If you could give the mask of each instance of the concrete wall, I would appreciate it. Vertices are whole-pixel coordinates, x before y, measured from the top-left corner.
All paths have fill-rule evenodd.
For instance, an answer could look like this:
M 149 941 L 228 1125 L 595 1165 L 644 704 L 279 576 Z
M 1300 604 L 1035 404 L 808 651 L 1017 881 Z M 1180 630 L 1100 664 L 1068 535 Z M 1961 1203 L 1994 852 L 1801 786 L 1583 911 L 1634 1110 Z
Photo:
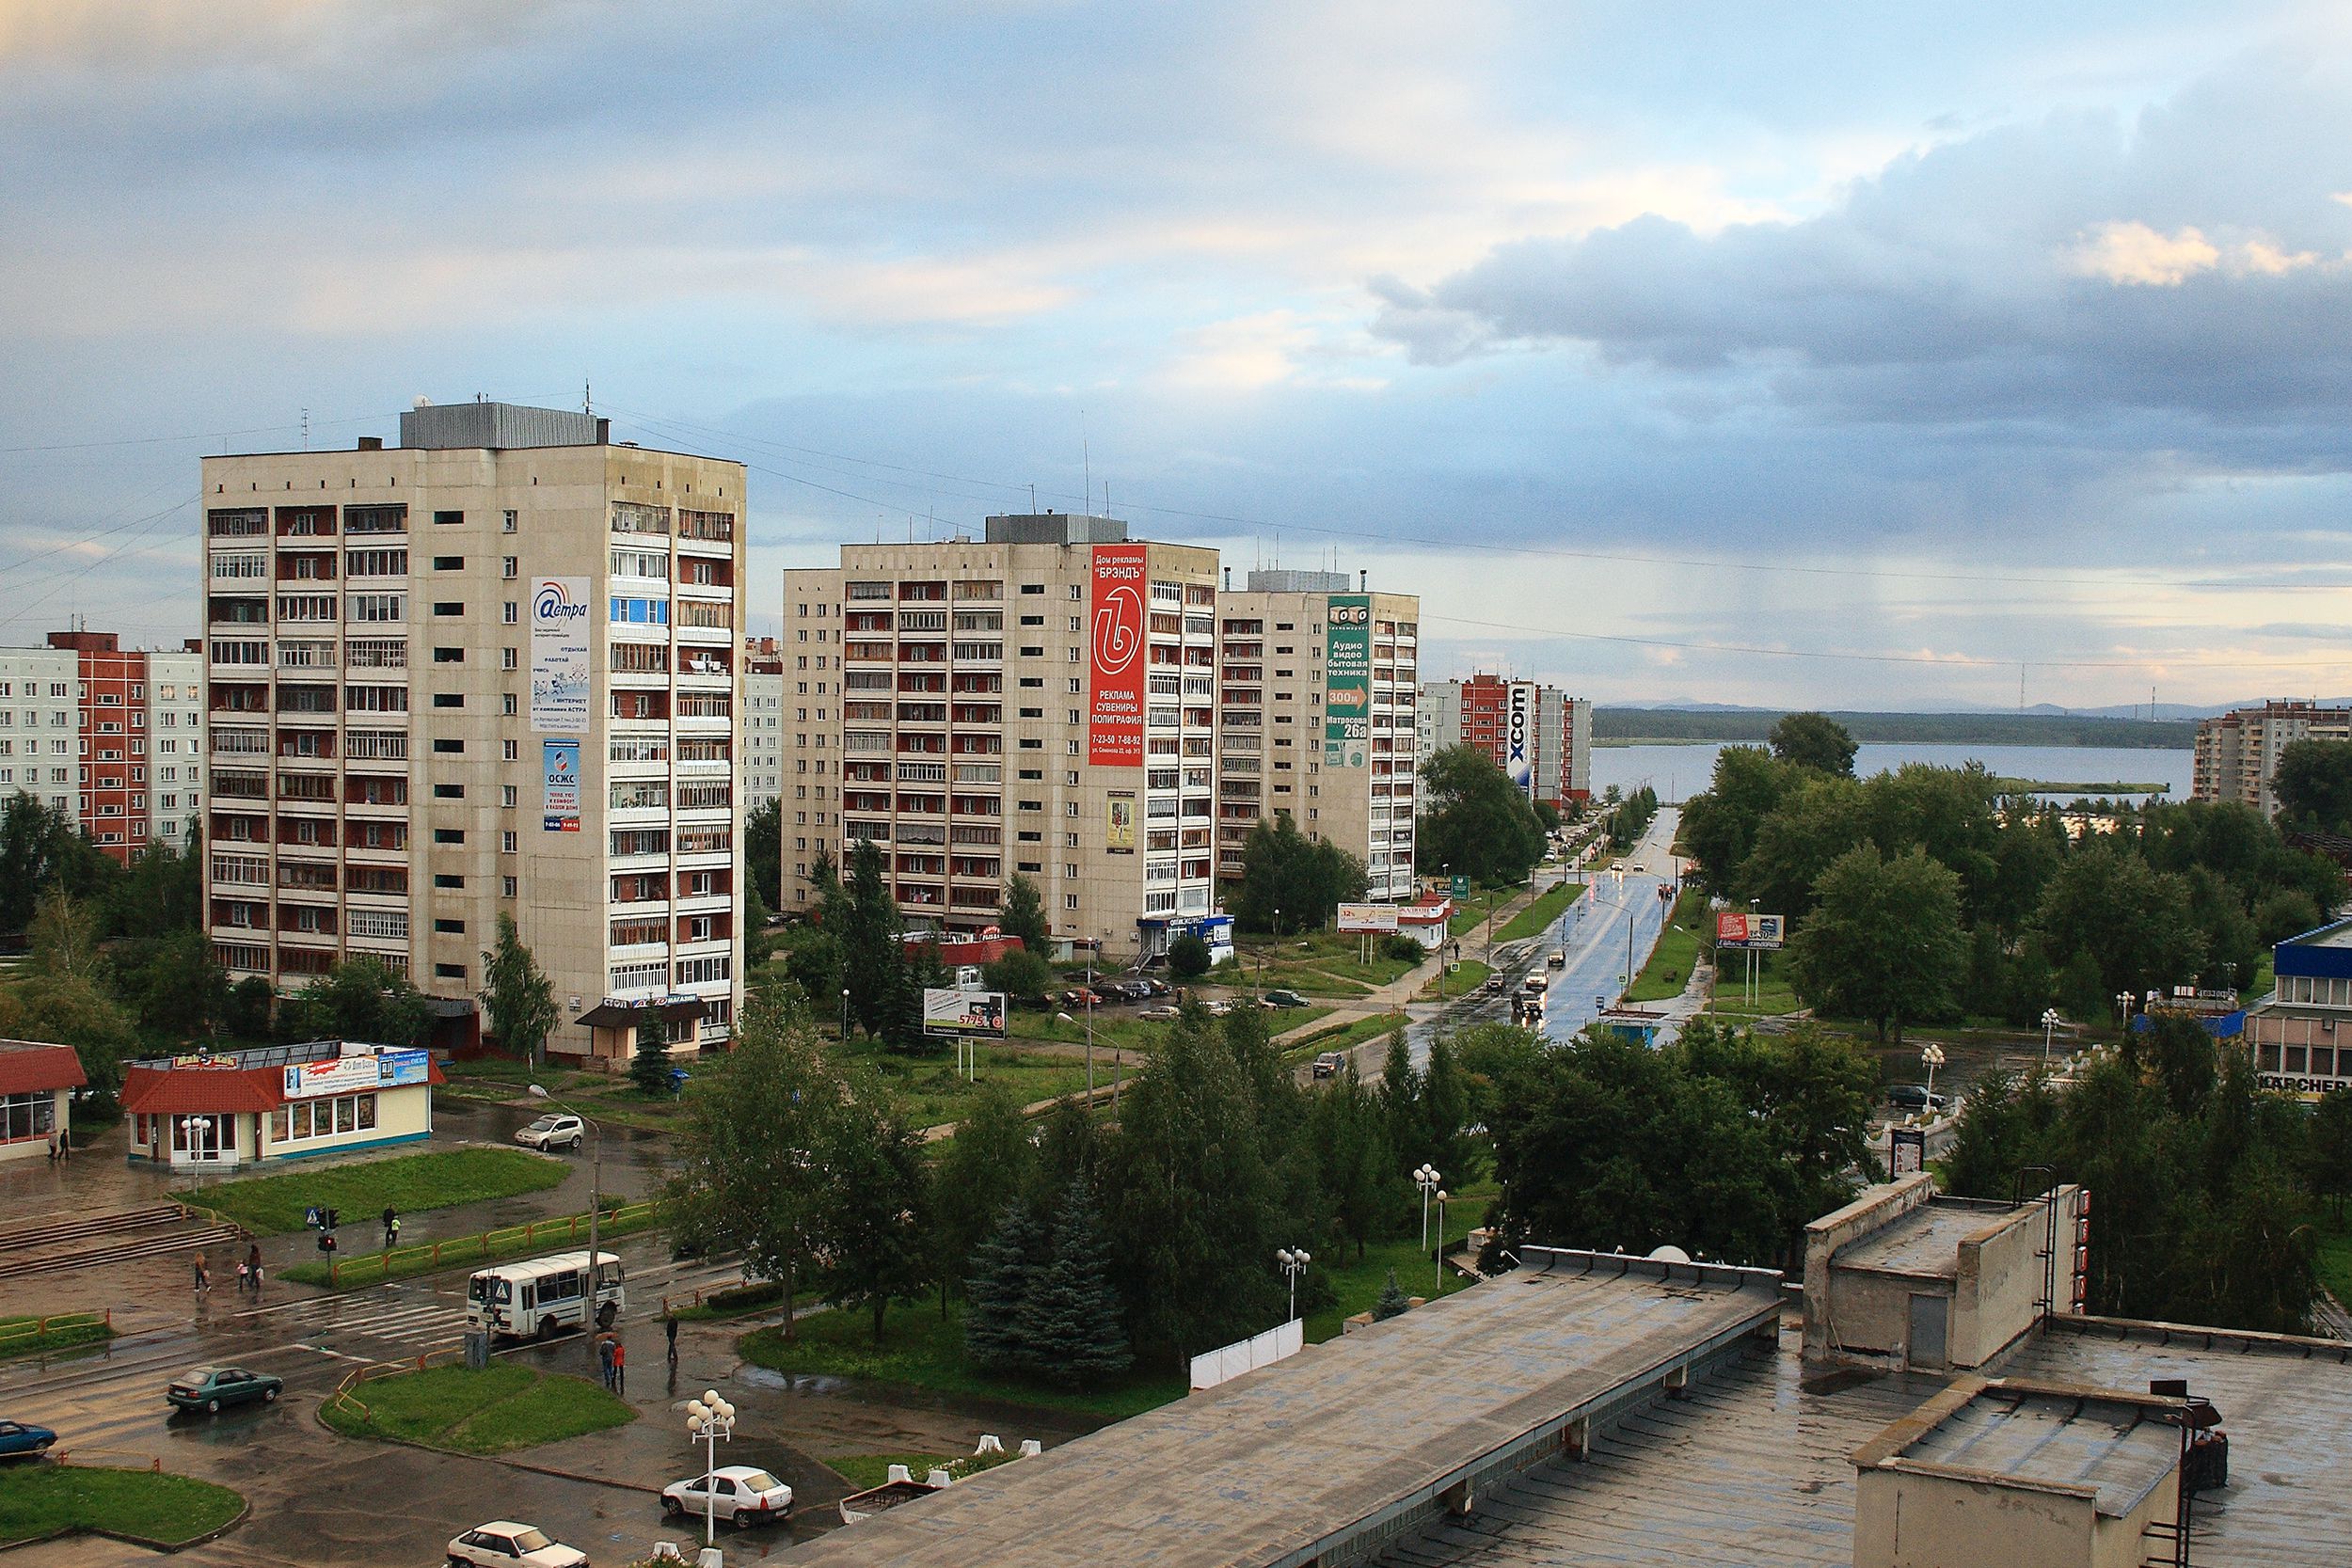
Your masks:
M 1931 1178 L 1924 1172 L 1869 1188 L 1847 1206 L 1809 1223 L 1806 1227 L 1804 1282 L 1804 1354 L 1807 1360 L 1821 1359 L 1830 1353 L 1833 1312 L 1830 1260 L 1837 1250 L 1867 1236 L 1928 1203 L 1935 1196 Z M 1887 1344 L 1899 1343 L 1904 1330 L 1899 1325 L 1896 1338 Z M 1865 1311 L 1878 1310 L 1866 1301 Z
M 2175 1478 L 2169 1478 L 2125 1516 L 2101 1517 L 2090 1497 L 1979 1479 L 1924 1474 L 1906 1469 L 1876 1469 L 1858 1472 L 1853 1559 L 1856 1568 L 1947 1568 L 1972 1562 L 1998 1563 L 2003 1568 L 2138 1568 L 2150 1547 L 2144 1532 L 2151 1520 L 2171 1520 L 2177 1505 Z
M 412 1141 L 428 1137 L 431 1131 L 431 1087 L 420 1085 L 375 1090 L 377 1105 L 375 1127 L 297 1140 L 249 1144 L 246 1152 L 258 1148 L 265 1161 L 342 1152 L 397 1142 Z M 254 1117 L 258 1132 L 266 1134 L 270 1119 L 266 1114 Z
M 1996 1219 L 1961 1243 L 1958 1251 L 1959 1272 L 1948 1334 L 1949 1363 L 1956 1367 L 1979 1367 L 2030 1329 L 2039 1315 L 2038 1304 L 2045 1276 L 2042 1250 L 2048 1234 L 2044 1205 L 2030 1202 Z M 2063 1186 L 2058 1195 L 2057 1310 L 2069 1310 L 2073 1243 L 2079 1188 Z

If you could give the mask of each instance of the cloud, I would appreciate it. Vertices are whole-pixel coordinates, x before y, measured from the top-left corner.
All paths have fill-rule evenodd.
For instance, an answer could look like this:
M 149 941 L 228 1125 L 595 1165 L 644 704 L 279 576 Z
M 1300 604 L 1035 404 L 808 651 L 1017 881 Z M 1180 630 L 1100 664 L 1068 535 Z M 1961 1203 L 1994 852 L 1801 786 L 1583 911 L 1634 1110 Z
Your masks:
M 2122 285 L 2176 287 L 2195 275 L 2220 269 L 2235 276 L 2279 277 L 2321 262 L 2316 251 L 2287 252 L 2266 237 L 2249 238 L 2222 247 L 2192 225 L 2166 235 L 2138 221 L 2099 224 L 2075 248 L 2069 260 L 2078 274 Z

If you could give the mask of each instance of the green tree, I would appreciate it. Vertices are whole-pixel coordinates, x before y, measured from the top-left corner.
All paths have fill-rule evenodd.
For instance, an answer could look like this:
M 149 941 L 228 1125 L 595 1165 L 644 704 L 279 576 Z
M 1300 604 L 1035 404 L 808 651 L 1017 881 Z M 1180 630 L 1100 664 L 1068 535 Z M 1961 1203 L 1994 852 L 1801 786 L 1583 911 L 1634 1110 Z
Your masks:
M 1050 1260 L 1050 1237 L 1025 1199 L 1013 1198 L 999 1212 L 994 1227 L 974 1250 L 965 1284 L 968 1304 L 962 1323 L 966 1353 L 977 1367 L 1004 1375 L 1025 1376 L 1037 1371 L 1029 1317 L 1037 1279 Z
M 131 858 L 127 872 L 108 889 L 106 925 L 113 931 L 134 935 L 158 936 L 176 930 L 199 928 L 202 922 L 204 864 L 200 838 L 192 822 L 186 853 L 164 838 L 151 840 Z
M 996 922 L 1004 934 L 1019 938 L 1025 950 L 1050 964 L 1054 949 L 1049 922 L 1038 886 L 1028 876 L 1017 872 L 1008 880 L 1003 907 Z
M 903 1110 L 878 1079 L 868 1075 L 833 1101 L 823 1125 L 819 1159 L 826 1174 L 818 1222 L 828 1259 L 827 1294 L 845 1309 L 867 1311 L 875 1343 L 882 1342 L 888 1306 L 917 1300 L 932 1279 L 925 1208 L 929 1196 L 929 1179 L 919 1137 Z
M 1207 973 L 1212 966 L 1212 953 L 1206 942 L 1197 934 L 1188 932 L 1170 942 L 1168 950 L 1168 969 L 1177 979 L 1193 980 Z
M 1727 893 L 1733 899 L 1755 899 L 1764 911 L 1781 912 L 1793 922 L 1802 922 L 1814 907 L 1816 885 L 1833 862 L 1871 838 L 1864 785 L 1847 777 L 1817 774 L 1806 775 L 1756 827 L 1754 845 Z
M 1037 954 L 1024 949 L 1010 950 L 983 968 L 984 982 L 989 989 L 1001 991 L 1013 1001 L 1037 1002 L 1045 997 L 1054 986 L 1055 974 L 1050 965 Z
M 42 974 L 32 975 L 0 997 L 13 1004 L 13 1022 L 0 1015 L 0 1033 L 72 1046 L 76 1052 L 90 1087 L 110 1099 L 121 1080 L 120 1064 L 138 1050 L 138 1036 L 131 1015 L 93 980 Z
M 1862 846 L 1835 861 L 1817 882 L 1818 906 L 1790 940 L 1791 972 L 1800 994 L 1825 1012 L 1867 1020 L 1883 1040 L 1900 1041 L 1906 1021 L 1951 1016 L 1956 1009 L 1956 991 L 1966 973 L 1969 953 L 1960 925 L 1958 877 L 1918 849 L 1888 861 L 1872 846 Z
M 1801 1262 L 1804 1224 L 1846 1203 L 1856 1190 L 1855 1173 L 1872 1167 L 1866 1128 L 1880 1087 L 1878 1070 L 1870 1055 L 1851 1039 L 1806 1023 L 1772 1037 L 1699 1020 L 1685 1028 L 1675 1048 L 1692 1073 L 1722 1082 L 1759 1124 L 1770 1151 L 1770 1167 L 1782 1223 L 1780 1261 Z
M 1420 783 L 1422 811 L 1417 828 L 1416 859 L 1422 870 L 1434 872 L 1441 868 L 1491 884 L 1514 884 L 1525 880 L 1545 851 L 1547 836 L 1528 797 L 1486 752 L 1469 744 L 1440 749 L 1422 766 Z
M 671 1091 L 671 1066 L 667 1037 L 667 1024 L 655 1017 L 641 1021 L 636 1027 L 628 1074 L 633 1084 L 642 1093 L 650 1096 L 667 1096 Z
M 783 907 L 782 878 L 783 846 L 781 796 L 762 800 L 746 814 L 743 833 L 744 857 L 752 886 L 766 908 L 772 911 Z
M 2290 742 L 2280 753 L 2271 783 L 2279 802 L 2279 818 L 2296 827 L 2332 832 L 2352 832 L 2352 742 L 2306 739 Z
M 2093 843 L 2069 856 L 2047 883 L 2035 921 L 2053 952 L 2090 953 L 2098 965 L 2103 994 L 2167 988 L 2192 980 L 2203 966 L 2203 942 L 2193 914 L 2188 879 L 2177 874 L 2160 873 L 2124 847 Z
M 1787 714 L 1771 730 L 1768 743 L 1775 758 L 1819 772 L 1851 776 L 1857 746 L 1850 731 L 1823 713 L 1807 711 Z
M 930 1223 L 933 1272 L 940 1285 L 943 1313 L 951 1290 L 960 1289 L 972 1272 L 976 1251 L 1008 1203 L 1027 1191 L 1038 1160 L 1018 1099 L 1004 1085 L 992 1081 L 980 1085 L 967 1115 L 932 1165 L 930 1194 L 927 1210 Z
M 215 959 L 210 939 L 199 929 L 183 928 L 135 945 L 126 942 L 117 964 L 119 991 L 136 1013 L 141 1028 L 160 1037 L 189 1041 L 215 1037 L 230 1019 L 232 996 L 224 968 Z
M 2339 1220 L 2343 1216 L 2345 1196 L 2352 1193 L 2352 1089 L 2337 1089 L 2324 1096 L 2314 1110 L 2307 1148 L 2307 1183 L 2315 1196 L 2328 1200 Z
M 278 1017 L 281 1033 L 291 1040 L 327 1038 L 404 1046 L 419 1044 L 432 1025 L 432 1009 L 413 984 L 374 958 L 360 956 L 344 960 L 280 1005 Z
M 27 931 L 31 965 L 38 972 L 61 979 L 96 981 L 103 966 L 95 911 L 61 885 L 53 885 L 40 895 Z
M 519 1051 L 525 1062 L 536 1067 L 545 1039 L 562 1021 L 550 980 L 541 972 L 530 948 L 522 942 L 514 916 L 501 912 L 498 917 L 495 947 L 482 953 L 484 985 L 479 996 L 492 1034 L 507 1051 Z
M 76 899 L 103 899 L 123 875 L 121 868 L 72 822 L 63 811 L 44 805 L 33 795 L 19 789 L 0 808 L 0 931 L 24 932 L 32 918 L 36 901 L 54 885 Z
M 869 841 L 860 840 L 851 848 L 843 918 L 835 922 L 828 906 L 827 927 L 837 931 L 841 946 L 842 984 L 849 991 L 852 1018 L 870 1035 L 882 1037 L 895 1007 L 903 1014 L 905 966 L 898 933 L 901 922 L 885 879 L 883 852 Z
M 1244 840 L 1242 874 L 1228 901 L 1237 925 L 1255 931 L 1291 931 L 1315 928 L 1333 916 L 1339 903 L 1361 897 L 1367 882 L 1363 863 L 1328 840 L 1302 835 L 1289 814 L 1279 813 L 1256 824 Z
M 1729 895 L 1740 884 L 1762 823 L 1805 775 L 1792 765 L 1782 763 L 1761 747 L 1727 746 L 1719 751 L 1709 789 L 1686 800 L 1680 816 L 1679 841 L 1695 863 L 1691 871 L 1711 890 Z
M 1355 1243 L 1360 1259 L 1371 1239 L 1390 1232 L 1403 1208 L 1404 1182 L 1389 1139 L 1386 1118 L 1376 1096 L 1364 1085 L 1351 1063 L 1314 1098 L 1309 1113 L 1308 1134 L 1322 1188 L 1330 1200 L 1333 1218 L 1341 1233 Z
M 1073 1183 L 1065 1196 L 1052 1233 L 1049 1263 L 1035 1275 L 1024 1316 L 1032 1362 L 1057 1383 L 1086 1388 L 1126 1370 L 1133 1360 L 1117 1294 L 1110 1282 L 1110 1253 L 1082 1183 Z
M 1371 1311 L 1375 1322 L 1385 1322 L 1405 1314 L 1410 1309 L 1409 1299 L 1400 1286 L 1393 1268 L 1388 1271 L 1384 1285 Z

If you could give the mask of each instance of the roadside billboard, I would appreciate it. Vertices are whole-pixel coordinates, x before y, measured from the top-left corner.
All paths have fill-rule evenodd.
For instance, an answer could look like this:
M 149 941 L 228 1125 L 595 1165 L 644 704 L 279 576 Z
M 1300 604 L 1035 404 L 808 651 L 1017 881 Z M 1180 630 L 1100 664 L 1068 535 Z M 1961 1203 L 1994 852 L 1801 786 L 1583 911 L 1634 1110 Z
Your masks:
M 925 988 L 923 994 L 924 1032 L 930 1036 L 983 1036 L 1002 1039 L 1006 1033 L 1006 995 L 1001 992 L 934 988 Z
M 1371 607 L 1369 594 L 1330 594 L 1327 600 L 1325 679 L 1325 768 L 1362 768 L 1368 766 L 1371 690 Z
M 1337 906 L 1337 929 L 1343 933 L 1396 933 L 1399 929 L 1399 906 L 1392 904 L 1366 903 L 1342 903 Z
M 1777 914 L 1757 914 L 1729 911 L 1717 913 L 1716 942 L 1719 947 L 1767 950 L 1777 950 L 1784 945 L 1785 917 Z
M 531 680 L 530 721 L 532 731 L 585 732 L 591 724 L 589 709 L 592 626 L 588 577 L 534 578 L 530 600 Z
M 1524 792 L 1534 795 L 1535 736 L 1537 688 L 1530 683 L 1514 683 L 1509 689 L 1506 712 L 1506 739 L 1504 769 L 1512 784 Z
M 1088 755 L 1091 766 L 1142 767 L 1146 701 L 1145 602 L 1148 587 L 1148 545 L 1120 544 L 1091 546 L 1089 685 Z

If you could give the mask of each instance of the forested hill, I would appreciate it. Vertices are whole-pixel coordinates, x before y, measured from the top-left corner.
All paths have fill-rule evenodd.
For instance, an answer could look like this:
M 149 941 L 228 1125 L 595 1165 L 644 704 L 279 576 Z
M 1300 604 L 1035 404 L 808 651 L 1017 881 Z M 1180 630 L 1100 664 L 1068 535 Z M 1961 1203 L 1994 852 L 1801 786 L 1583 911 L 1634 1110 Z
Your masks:
M 1959 713 L 1929 714 L 1838 711 L 1829 714 L 1861 743 L 1932 743 L 2188 749 L 2195 743 L 2193 721 L 2141 721 L 2041 714 Z M 1763 742 L 1783 713 L 1764 711 L 1714 711 L 1599 706 L 1594 713 L 1595 740 L 1599 742 L 1648 740 Z

